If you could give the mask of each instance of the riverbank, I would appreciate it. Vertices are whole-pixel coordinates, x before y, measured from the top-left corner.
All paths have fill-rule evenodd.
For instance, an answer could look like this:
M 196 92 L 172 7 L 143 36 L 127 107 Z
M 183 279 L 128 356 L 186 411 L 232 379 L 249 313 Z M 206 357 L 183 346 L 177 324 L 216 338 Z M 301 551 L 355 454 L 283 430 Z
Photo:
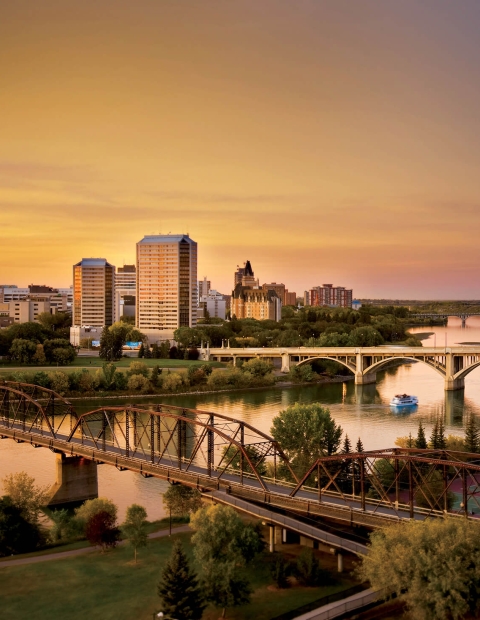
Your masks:
M 203 390 L 196 390 L 177 392 L 157 392 L 145 394 L 133 393 L 126 394 L 122 393 L 118 393 L 112 394 L 111 392 L 99 393 L 83 396 L 65 396 L 70 401 L 117 399 L 135 399 L 182 396 L 197 396 L 213 394 L 225 394 L 237 392 L 243 392 L 258 391 L 268 389 L 284 389 L 302 387 L 311 387 L 318 385 L 349 382 L 354 379 L 352 374 L 347 376 L 323 377 L 319 380 L 312 382 L 307 382 L 277 381 L 274 385 L 235 388 L 216 390 L 209 389 Z

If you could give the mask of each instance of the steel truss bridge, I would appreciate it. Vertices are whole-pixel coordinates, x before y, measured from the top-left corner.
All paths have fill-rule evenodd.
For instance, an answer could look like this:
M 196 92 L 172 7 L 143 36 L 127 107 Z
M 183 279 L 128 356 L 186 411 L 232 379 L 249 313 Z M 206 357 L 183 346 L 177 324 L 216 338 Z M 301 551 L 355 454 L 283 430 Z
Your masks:
M 235 365 L 238 360 L 257 358 L 269 359 L 282 358 L 282 372 L 288 372 L 292 365 L 306 364 L 316 360 L 327 360 L 334 361 L 348 368 L 354 375 L 355 383 L 360 385 L 376 383 L 376 373 L 388 364 L 395 362 L 407 363 L 412 361 L 421 362 L 434 369 L 444 380 L 445 390 L 449 391 L 463 389 L 465 377 L 480 365 L 480 345 L 448 347 L 420 347 L 386 346 L 357 348 L 353 347 L 302 347 L 280 348 L 233 348 L 227 347 L 211 348 L 207 345 L 200 348 L 200 358 L 208 361 L 214 359 L 221 361 L 232 361 Z
M 443 516 L 446 512 L 474 519 L 480 515 L 480 454 L 395 448 L 395 449 L 336 455 L 316 459 L 303 477 L 299 478 L 279 445 L 270 437 L 247 423 L 220 414 L 159 404 L 153 408 L 124 406 L 119 407 L 105 406 L 79 416 L 67 400 L 45 388 L 18 383 L 0 382 L 0 437 L 13 439 L 69 456 L 76 456 L 128 470 L 197 488 L 204 492 L 228 494 L 235 501 L 249 502 L 263 507 L 330 519 L 348 524 L 376 528 L 401 519 L 420 519 Z

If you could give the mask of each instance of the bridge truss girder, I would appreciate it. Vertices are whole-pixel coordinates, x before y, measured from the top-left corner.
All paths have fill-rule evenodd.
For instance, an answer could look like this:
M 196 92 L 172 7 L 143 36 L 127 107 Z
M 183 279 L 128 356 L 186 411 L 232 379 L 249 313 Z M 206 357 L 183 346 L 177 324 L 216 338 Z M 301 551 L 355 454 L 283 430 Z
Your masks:
M 229 474 L 239 476 L 242 485 L 245 478 L 256 481 L 264 491 L 268 491 L 267 474 L 269 470 L 275 480 L 277 465 L 282 462 L 294 476 L 286 456 L 274 440 L 246 423 L 219 414 L 158 404 L 154 409 L 141 407 L 103 407 L 80 416 L 68 438 L 68 442 L 79 441 L 101 451 L 116 453 L 133 459 L 138 458 L 154 464 L 167 464 L 180 470 L 202 471 L 218 479 Z
M 480 513 L 480 455 L 458 452 L 406 449 L 394 449 L 361 453 L 341 454 L 317 459 L 292 491 L 289 497 L 294 497 L 303 489 L 316 490 L 320 502 L 323 496 L 341 498 L 347 505 L 358 501 L 363 511 L 369 503 L 369 510 L 374 513 L 384 508 L 388 508 L 399 516 L 407 511 L 411 519 L 418 511 L 425 517 L 451 512 L 468 516 L 472 510 Z M 459 508 L 452 509 L 452 492 L 461 493 Z

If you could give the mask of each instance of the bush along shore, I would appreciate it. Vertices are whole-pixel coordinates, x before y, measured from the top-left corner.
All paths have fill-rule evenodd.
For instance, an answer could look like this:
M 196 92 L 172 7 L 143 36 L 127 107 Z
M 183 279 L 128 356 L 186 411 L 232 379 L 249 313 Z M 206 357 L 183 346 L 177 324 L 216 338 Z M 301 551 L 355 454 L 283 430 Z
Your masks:
M 132 361 L 128 369 L 118 367 L 112 362 L 107 362 L 93 372 L 87 369 L 65 372 L 61 370 L 50 371 L 38 370 L 14 372 L 4 377 L 6 380 L 32 384 L 51 389 L 63 396 L 74 398 L 113 397 L 151 395 L 166 395 L 186 393 L 213 392 L 272 387 L 279 383 L 284 387 L 290 384 L 306 384 L 338 380 L 333 370 L 319 374 L 309 365 L 294 367 L 285 375 L 275 376 L 273 367 L 270 363 L 260 359 L 253 359 L 243 363 L 239 362 L 237 366 L 229 365 L 224 369 L 215 369 L 208 363 L 198 366 L 191 366 L 186 370 L 172 371 L 163 369 L 156 366 L 150 367 L 142 361 Z M 340 380 L 349 380 L 346 375 Z

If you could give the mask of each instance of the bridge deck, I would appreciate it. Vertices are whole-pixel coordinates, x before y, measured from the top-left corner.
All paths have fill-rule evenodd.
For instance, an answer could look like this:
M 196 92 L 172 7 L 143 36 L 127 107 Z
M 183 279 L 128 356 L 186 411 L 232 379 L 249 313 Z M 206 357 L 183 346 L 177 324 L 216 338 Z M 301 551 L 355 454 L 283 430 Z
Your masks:
M 188 470 L 178 468 L 176 457 L 164 458 L 153 462 L 146 456 L 138 454 L 134 457 L 126 457 L 118 447 L 110 446 L 104 451 L 95 447 L 92 442 L 84 439 L 83 443 L 74 438 L 67 442 L 67 435 L 58 434 L 55 439 L 39 433 L 23 431 L 18 425 L 8 428 L 0 422 L 0 436 L 36 446 L 46 447 L 56 452 L 61 452 L 69 456 L 81 456 L 97 462 L 113 465 L 120 469 L 127 469 L 141 474 L 147 477 L 152 476 L 174 482 L 178 482 L 207 491 L 223 491 L 237 499 L 259 503 L 311 515 L 333 519 L 353 525 L 361 525 L 369 527 L 381 527 L 390 523 L 410 518 L 409 505 L 400 505 L 396 509 L 377 501 L 366 499 L 364 511 L 359 498 L 342 496 L 333 492 L 323 492 L 320 502 L 316 491 L 300 490 L 291 498 L 292 486 L 278 481 L 269 482 L 268 492 L 264 490 L 257 479 L 248 479 L 241 483 L 240 476 L 230 473 L 221 474 L 213 469 L 209 477 L 206 469 L 192 464 Z M 441 511 L 417 510 L 413 516 L 420 521 L 428 516 L 443 516 Z

